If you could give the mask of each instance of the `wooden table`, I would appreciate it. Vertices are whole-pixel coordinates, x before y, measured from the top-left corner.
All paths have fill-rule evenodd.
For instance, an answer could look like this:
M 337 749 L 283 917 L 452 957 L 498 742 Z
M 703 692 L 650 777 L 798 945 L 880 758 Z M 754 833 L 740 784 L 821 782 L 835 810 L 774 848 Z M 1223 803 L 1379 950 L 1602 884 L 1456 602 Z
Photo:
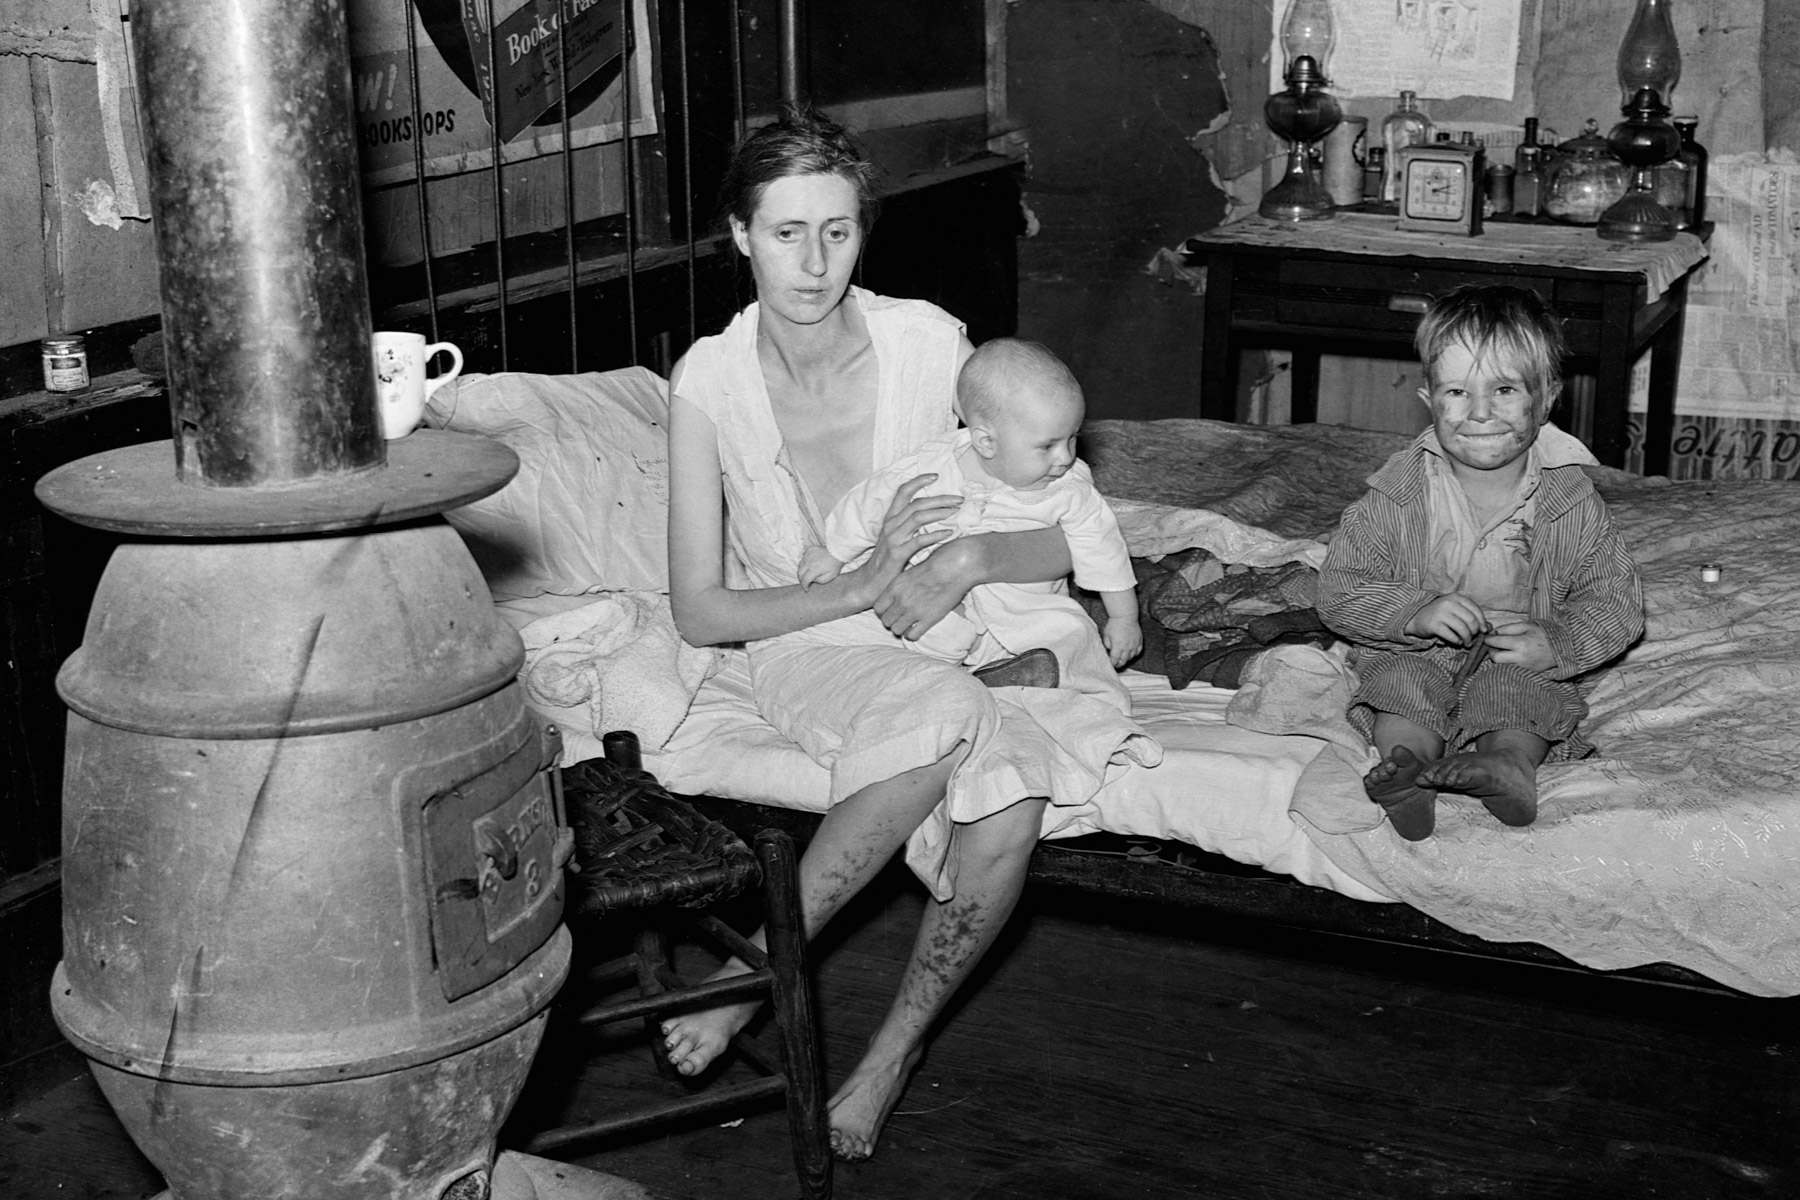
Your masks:
M 1397 232 L 1393 215 L 1346 212 L 1322 221 L 1283 223 L 1252 216 L 1188 240 L 1185 252 L 1207 268 L 1200 417 L 1234 421 L 1238 351 L 1249 346 L 1282 347 L 1293 351 L 1292 420 L 1315 421 L 1321 354 L 1413 359 L 1412 335 L 1428 299 L 1458 284 L 1474 281 L 1508 282 L 1538 290 L 1564 316 L 1572 359 L 1566 369 L 1596 377 L 1590 446 L 1604 464 L 1623 466 L 1629 446 L 1628 409 L 1632 366 L 1647 348 L 1651 358 L 1643 459 L 1645 475 L 1667 474 L 1688 278 L 1707 253 L 1703 237 L 1683 232 L 1670 242 L 1645 244 L 1605 242 L 1592 229 L 1542 224 L 1491 224 L 1475 239 Z

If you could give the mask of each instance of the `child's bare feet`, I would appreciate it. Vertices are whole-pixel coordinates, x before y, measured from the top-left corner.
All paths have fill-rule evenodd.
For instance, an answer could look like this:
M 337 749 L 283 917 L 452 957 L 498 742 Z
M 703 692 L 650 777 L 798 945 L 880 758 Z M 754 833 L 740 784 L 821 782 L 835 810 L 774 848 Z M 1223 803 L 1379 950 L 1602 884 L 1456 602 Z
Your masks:
M 730 1044 L 731 1038 L 747 1024 L 754 1015 L 758 1006 L 756 1000 L 744 1003 L 680 1014 L 664 1021 L 661 1026 L 668 1060 L 683 1076 L 695 1076 L 706 1070 Z M 744 969 L 740 966 L 735 969 L 725 969 L 708 978 L 719 978 L 741 973 Z
M 1436 793 L 1431 786 L 1422 786 L 1421 773 L 1425 766 L 1412 751 L 1402 745 L 1396 745 L 1387 756 L 1364 776 L 1364 788 L 1370 799 L 1383 807 L 1396 832 L 1407 840 L 1418 841 L 1430 836 L 1434 830 Z
M 1475 751 L 1441 758 L 1419 772 L 1419 783 L 1443 790 L 1477 797 L 1496 818 L 1510 826 L 1524 826 L 1532 824 L 1537 814 L 1536 768 L 1533 762 L 1521 755 L 1505 751 Z
M 861 1062 L 828 1103 L 830 1147 L 834 1156 L 842 1161 L 859 1162 L 871 1157 L 882 1129 L 904 1091 L 907 1083 L 921 1056 L 920 1050 L 914 1049 L 898 1063 Z

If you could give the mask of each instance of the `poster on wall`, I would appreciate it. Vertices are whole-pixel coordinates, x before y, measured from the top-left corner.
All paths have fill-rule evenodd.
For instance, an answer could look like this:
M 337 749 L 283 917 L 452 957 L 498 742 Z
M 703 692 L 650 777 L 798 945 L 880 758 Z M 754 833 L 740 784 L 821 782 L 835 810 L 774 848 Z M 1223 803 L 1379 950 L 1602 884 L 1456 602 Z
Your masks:
M 1478 96 L 1512 101 L 1520 49 L 1522 0 L 1331 0 L 1336 37 L 1328 68 L 1332 91 L 1340 97 L 1393 97 L 1404 88 L 1424 97 Z M 1288 7 L 1278 3 L 1271 67 L 1271 91 L 1284 87 L 1280 24 Z
M 647 0 L 349 0 L 350 40 L 357 123 L 366 183 L 376 188 L 414 179 L 419 139 L 428 178 L 484 169 L 492 163 L 496 128 L 503 162 L 512 163 L 554 154 L 563 148 L 562 59 L 566 51 L 570 147 L 576 149 L 620 140 L 627 120 L 633 138 L 656 133 L 657 119 L 651 61 L 651 16 Z M 417 49 L 418 117 L 415 129 L 412 68 L 408 55 L 408 23 Z

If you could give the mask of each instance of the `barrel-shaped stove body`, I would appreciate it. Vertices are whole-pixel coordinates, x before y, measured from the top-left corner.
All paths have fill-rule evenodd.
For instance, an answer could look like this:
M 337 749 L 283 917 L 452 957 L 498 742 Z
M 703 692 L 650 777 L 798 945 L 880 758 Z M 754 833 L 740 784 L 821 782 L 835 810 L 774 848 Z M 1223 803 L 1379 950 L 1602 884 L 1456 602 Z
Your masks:
M 554 778 L 555 740 L 525 707 L 515 678 L 522 654 L 456 533 L 437 518 L 362 532 L 261 540 L 130 541 L 118 548 L 98 588 L 83 644 L 58 677 L 69 715 L 64 800 L 64 954 L 52 1001 L 64 1033 L 87 1054 L 114 1107 L 180 1200 L 480 1196 L 498 1128 L 517 1098 L 570 953 L 561 918 L 561 867 L 569 852 Z

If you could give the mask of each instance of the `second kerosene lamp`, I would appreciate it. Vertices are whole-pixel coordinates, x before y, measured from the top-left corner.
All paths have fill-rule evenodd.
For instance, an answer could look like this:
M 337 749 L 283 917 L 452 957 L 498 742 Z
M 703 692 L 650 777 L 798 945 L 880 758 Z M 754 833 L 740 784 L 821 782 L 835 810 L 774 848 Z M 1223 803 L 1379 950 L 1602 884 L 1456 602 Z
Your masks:
M 1284 72 L 1285 88 L 1270 95 L 1263 108 L 1269 128 L 1290 145 L 1284 177 L 1263 196 L 1258 209 L 1261 216 L 1275 220 L 1298 221 L 1333 217 L 1335 202 L 1314 171 L 1310 147 L 1339 125 L 1343 113 L 1337 100 L 1326 91 L 1328 59 L 1335 41 L 1335 29 L 1329 0 L 1291 0 L 1279 33 L 1286 67 Z
M 1633 242 L 1657 242 L 1673 238 L 1677 231 L 1677 219 L 1656 198 L 1653 170 L 1678 155 L 1681 144 L 1680 133 L 1667 121 L 1670 97 L 1680 78 L 1682 61 L 1670 14 L 1670 0 L 1638 0 L 1636 12 L 1618 51 L 1617 65 L 1622 97 L 1622 121 L 1613 127 L 1607 140 L 1614 154 L 1634 171 L 1631 186 L 1624 196 L 1600 215 L 1597 232 L 1602 239 Z

